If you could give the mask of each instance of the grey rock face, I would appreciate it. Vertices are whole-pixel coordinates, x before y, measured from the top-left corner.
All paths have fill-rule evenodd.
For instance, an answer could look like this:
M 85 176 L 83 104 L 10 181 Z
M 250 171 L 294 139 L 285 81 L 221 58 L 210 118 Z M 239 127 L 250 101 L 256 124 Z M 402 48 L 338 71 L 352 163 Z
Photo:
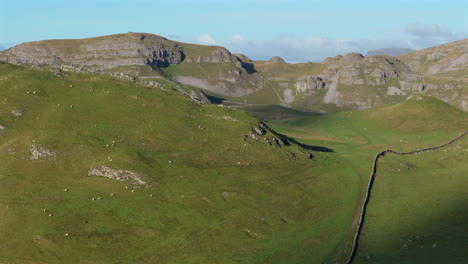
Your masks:
M 177 64 L 185 59 L 184 49 L 176 43 L 169 41 L 162 37 L 155 35 L 148 35 L 136 33 L 128 33 L 130 34 L 115 35 L 103 38 L 94 38 L 82 40 L 59 40 L 43 41 L 24 43 L 2 52 L 0 52 L 0 60 L 15 64 L 23 64 L 46 65 L 62 63 L 98 69 L 104 69 L 128 65 L 138 65 L 167 66 L 171 64 Z
M 41 146 L 36 144 L 32 144 L 31 146 L 30 144 L 30 154 L 31 152 L 30 160 L 50 159 L 55 159 L 56 157 L 57 151 L 53 150 L 47 149 Z
M 317 76 L 304 76 L 296 81 L 294 85 L 294 87 L 298 92 L 302 92 L 313 89 L 321 89 L 325 87 L 326 81 L 323 77 Z
M 128 170 L 117 169 L 113 169 L 103 165 L 104 166 L 102 166 L 98 168 L 93 168 L 89 170 L 88 175 L 89 176 L 99 176 L 108 178 L 119 181 L 124 181 L 129 180 L 133 181 L 133 184 L 138 186 L 147 185 L 147 181 L 145 179 L 146 176 L 140 173 L 136 173 Z
M 200 63 L 227 63 L 232 61 L 232 55 L 227 49 L 223 48 L 218 48 L 211 53 L 210 56 L 199 56 L 195 57 L 195 58 L 191 57 L 186 60 L 186 62 L 191 63 L 195 62 Z

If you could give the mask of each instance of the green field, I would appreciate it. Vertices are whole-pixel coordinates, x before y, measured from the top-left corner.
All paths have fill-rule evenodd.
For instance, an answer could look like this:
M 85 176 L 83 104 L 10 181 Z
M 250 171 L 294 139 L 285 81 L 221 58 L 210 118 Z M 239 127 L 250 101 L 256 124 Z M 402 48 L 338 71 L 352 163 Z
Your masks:
M 363 202 L 364 194 L 370 175 L 374 156 L 382 150 L 390 149 L 403 152 L 415 150 L 442 144 L 457 136 L 468 128 L 467 114 L 439 100 L 425 96 L 418 96 L 396 105 L 388 105 L 361 111 L 349 111 L 326 115 L 311 114 L 305 117 L 301 114 L 283 119 L 272 119 L 268 122 L 275 130 L 295 138 L 300 142 L 311 145 L 325 146 L 334 150 L 333 156 L 338 156 L 350 171 L 360 176 L 360 184 L 347 187 L 360 190 L 360 196 L 355 198 L 357 206 Z M 355 209 L 354 219 L 350 229 L 342 243 L 336 250 L 331 259 L 339 263 L 344 263 L 353 238 L 361 206 Z
M 299 263 L 342 263 L 348 257 L 356 220 L 375 154 L 387 148 L 405 151 L 444 143 L 466 129 L 467 114 L 431 97 L 414 98 L 398 105 L 381 107 L 364 111 L 352 111 L 326 115 L 320 115 L 273 106 L 253 106 L 245 111 L 214 105 L 198 104 L 176 91 L 179 86 L 166 80 L 159 89 L 98 75 L 69 73 L 54 75 L 47 68 L 31 69 L 0 63 L 0 237 L 0 263 Z M 104 166 L 124 174 L 133 173 L 146 182 L 144 186 L 135 186 L 131 180 L 121 181 L 88 174 Z M 264 119 L 272 129 L 258 139 L 244 138 L 259 122 L 256 117 Z M 280 147 L 267 143 L 278 137 L 277 131 L 290 137 L 290 145 Z
M 403 156 L 392 154 L 388 154 L 380 160 L 360 239 L 357 255 L 354 263 L 465 263 L 468 258 L 468 237 L 466 233 L 467 228 L 468 214 L 466 207 L 468 200 L 468 180 L 467 176 L 468 168 L 468 140 L 466 136 L 460 140 L 446 147 L 436 150 L 410 155 Z
M 172 90 L 170 83 L 159 89 L 115 80 L 109 77 L 68 73 L 56 77 L 47 70 L 26 69 L 0 63 L 0 124 L 4 128 L 0 135 L 0 220 L 0 261 L 10 263 L 284 263 L 324 262 L 347 232 L 358 190 L 348 190 L 348 186 L 357 186 L 359 176 L 350 174 L 340 158 L 314 151 L 315 160 L 310 160 L 306 154 L 311 151 L 293 145 L 281 148 L 268 145 L 264 139 L 275 136 L 269 132 L 257 141 L 243 138 L 259 122 L 244 112 L 214 105 L 200 105 Z M 131 181 L 118 181 L 103 177 L 87 176 L 90 170 L 102 166 L 141 174 L 148 185 L 135 189 Z M 33 148 L 48 153 L 37 159 L 31 159 Z M 13 112 L 18 109 L 22 114 L 16 117 Z

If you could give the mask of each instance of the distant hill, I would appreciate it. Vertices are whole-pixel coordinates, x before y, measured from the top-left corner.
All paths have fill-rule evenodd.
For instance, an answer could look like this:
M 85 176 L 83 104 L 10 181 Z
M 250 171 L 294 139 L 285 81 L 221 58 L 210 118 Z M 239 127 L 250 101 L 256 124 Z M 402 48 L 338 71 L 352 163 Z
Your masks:
M 382 105 L 401 102 L 413 94 L 424 93 L 438 98 L 460 109 L 468 110 L 468 100 L 466 75 L 466 63 L 468 54 L 465 42 L 456 42 L 396 57 L 386 55 L 364 56 L 358 53 L 352 53 L 327 59 L 320 63 L 301 63 L 289 64 L 279 57 L 274 57 L 268 61 L 253 61 L 243 54 L 233 54 L 224 47 L 198 45 L 173 41 L 157 35 L 145 33 L 128 33 L 83 39 L 61 40 L 49 40 L 24 43 L 0 52 L 0 60 L 13 64 L 30 65 L 37 67 L 50 67 L 63 71 L 68 71 L 106 74 L 134 81 L 164 79 L 182 84 L 193 90 L 188 92 L 202 101 L 207 101 L 199 90 L 230 101 L 252 104 L 277 104 L 292 108 L 322 112 L 334 112 L 343 110 L 364 109 Z M 451 73 L 455 78 L 441 80 L 439 74 Z
M 366 56 L 385 55 L 390 56 L 398 56 L 406 54 L 417 51 L 412 49 L 406 48 L 380 48 L 382 49 L 370 50 L 366 53 Z
M 438 46 L 425 49 L 404 55 L 399 58 L 411 67 L 413 71 L 427 75 L 442 75 L 446 77 L 464 78 L 466 81 L 466 76 L 468 76 L 467 65 L 468 67 L 468 39 L 465 39 Z

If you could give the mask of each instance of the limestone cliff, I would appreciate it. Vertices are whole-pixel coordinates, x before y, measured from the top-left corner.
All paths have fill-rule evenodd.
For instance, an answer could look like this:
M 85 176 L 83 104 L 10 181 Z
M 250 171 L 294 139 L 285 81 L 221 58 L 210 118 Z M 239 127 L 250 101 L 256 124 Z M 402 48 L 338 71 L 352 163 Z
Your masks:
M 81 40 L 50 40 L 24 43 L 2 52 L 0 52 L 0 60 L 15 64 L 32 64 L 37 65 L 61 63 L 84 67 L 91 69 L 104 69 L 129 65 L 138 65 L 165 66 L 179 63 L 184 60 L 185 56 L 183 47 L 160 36 L 148 34 L 132 33 L 93 38 Z
M 230 100 L 258 104 L 280 104 L 290 107 L 311 110 L 329 112 L 347 109 L 363 109 L 385 104 L 401 102 L 411 95 L 417 93 L 423 93 L 434 96 L 464 110 L 468 110 L 468 81 L 466 77 L 468 54 L 467 39 L 397 57 L 380 55 L 366 57 L 358 53 L 352 53 L 327 59 L 320 63 L 286 63 L 281 57 L 274 57 L 268 61 L 253 61 L 243 54 L 233 54 L 223 47 L 197 45 L 172 41 L 160 36 L 146 33 L 127 33 L 93 38 L 72 40 L 50 40 L 24 43 L 7 50 L 0 52 L 0 61 L 16 64 L 50 67 L 54 69 L 106 73 L 116 77 L 158 85 L 158 78 L 188 86 L 187 94 L 202 94 L 199 89 L 213 93 L 221 97 L 230 97 Z

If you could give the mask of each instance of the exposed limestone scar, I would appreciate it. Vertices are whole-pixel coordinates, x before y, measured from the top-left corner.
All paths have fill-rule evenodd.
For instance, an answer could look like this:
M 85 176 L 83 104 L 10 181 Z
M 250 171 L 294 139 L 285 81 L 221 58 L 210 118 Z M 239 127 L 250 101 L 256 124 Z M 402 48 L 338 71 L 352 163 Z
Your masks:
M 331 83 L 325 96 L 324 97 L 323 101 L 326 103 L 334 103 L 338 105 L 339 99 L 339 94 L 337 91 L 338 86 L 339 74 L 336 74 L 332 79 Z
M 51 150 L 44 148 L 39 145 L 35 144 L 31 144 L 33 145 L 30 145 L 30 154 L 31 152 L 30 160 L 49 159 L 55 159 L 57 151 Z
M 423 149 L 409 152 L 396 152 L 392 150 L 385 150 L 379 153 L 375 156 L 371 175 L 369 180 L 365 198 L 363 203 L 361 212 L 358 224 L 354 238 L 352 247 L 351 252 L 346 264 L 351 264 L 355 257 L 357 252 L 359 239 L 361 233 L 364 220 L 372 189 L 377 169 L 378 162 L 380 158 L 385 156 L 386 153 L 392 153 L 398 155 L 406 155 L 415 154 L 419 153 L 438 149 L 447 146 L 464 137 L 468 132 L 468 131 L 462 132 L 462 134 L 446 143 L 438 146 Z
M 108 167 L 103 165 L 104 166 L 102 166 L 98 168 L 93 168 L 89 170 L 88 175 L 89 176 L 97 176 L 106 177 L 115 180 L 119 181 L 132 180 L 135 185 L 145 185 L 148 183 L 144 180 L 145 176 L 143 174 L 137 173 L 127 170 L 117 169 L 119 170 L 113 169 Z

